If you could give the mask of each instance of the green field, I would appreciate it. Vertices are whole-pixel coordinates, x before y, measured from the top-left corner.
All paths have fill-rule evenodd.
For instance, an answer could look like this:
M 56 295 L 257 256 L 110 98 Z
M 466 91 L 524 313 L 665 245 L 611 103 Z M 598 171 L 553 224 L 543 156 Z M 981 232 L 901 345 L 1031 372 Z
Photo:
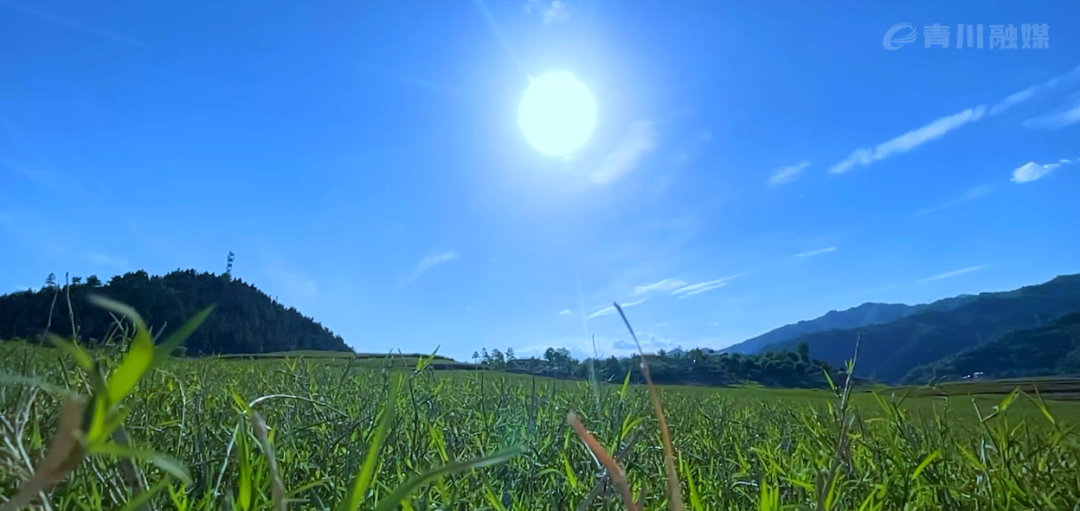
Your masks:
M 643 496 L 646 509 L 668 509 L 662 441 L 646 387 L 552 380 L 484 371 L 416 371 L 417 356 L 398 360 L 390 367 L 344 363 L 331 357 L 270 356 L 259 359 L 167 359 L 149 370 L 121 405 L 124 435 L 101 441 L 105 446 L 129 436 L 126 448 L 97 448 L 44 493 L 51 509 L 275 509 L 275 486 L 289 509 L 336 509 L 347 497 L 367 455 L 373 452 L 371 484 L 356 496 L 354 509 L 397 509 L 395 492 L 414 476 L 442 466 L 511 450 L 507 460 L 420 481 L 401 503 L 401 509 L 581 509 L 595 492 L 590 509 L 624 509 L 617 490 L 597 484 L 601 469 L 566 420 L 573 410 L 609 453 L 620 452 L 632 493 Z M 685 509 L 1073 509 L 1080 498 L 1080 439 L 1073 428 L 1080 416 L 1080 403 L 1048 399 L 1044 410 L 1034 393 L 968 395 L 955 386 L 946 398 L 921 388 L 897 406 L 903 389 L 854 390 L 847 410 L 840 414 L 840 398 L 828 391 L 743 388 L 661 387 Z M 7 382 L 0 384 L 0 495 L 10 500 L 25 480 L 41 476 L 46 448 L 57 433 L 62 389 L 93 395 L 93 379 L 61 350 L 7 342 L 0 347 Z M 116 369 L 118 354 L 95 353 L 104 360 L 110 389 L 125 371 Z M 380 420 L 393 416 L 380 449 L 372 448 Z M 83 414 L 83 436 L 93 439 L 92 419 L 98 412 Z M 398 381 L 404 382 L 389 413 L 387 397 Z M 269 435 L 253 427 L 254 411 L 265 420 Z M 1011 400 L 1005 412 L 994 416 L 994 406 Z

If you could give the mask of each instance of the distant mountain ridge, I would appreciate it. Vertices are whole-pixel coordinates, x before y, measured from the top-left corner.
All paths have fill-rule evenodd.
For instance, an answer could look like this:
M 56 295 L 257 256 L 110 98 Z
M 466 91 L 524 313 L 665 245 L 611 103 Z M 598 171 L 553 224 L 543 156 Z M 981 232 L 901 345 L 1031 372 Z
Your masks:
M 929 310 L 950 310 L 973 299 L 974 295 L 961 295 L 956 297 L 948 298 L 925 304 L 912 305 L 868 302 L 842 311 L 833 310 L 820 317 L 810 320 L 805 320 L 780 327 L 758 336 L 725 348 L 720 352 L 747 354 L 757 354 L 768 345 L 782 343 L 804 335 L 833 330 L 841 330 L 887 323 L 910 315 Z
M 856 372 L 886 382 L 899 381 L 916 367 L 932 363 L 966 349 L 990 342 L 1012 332 L 1049 325 L 1063 315 L 1080 310 L 1080 274 L 1060 276 L 1044 283 L 1005 292 L 985 293 L 942 304 L 938 300 L 922 311 L 885 323 L 838 330 L 822 331 L 801 335 L 785 341 L 766 345 L 763 350 L 770 351 L 790 349 L 805 341 L 814 357 L 838 366 L 853 355 L 857 338 L 861 341 Z

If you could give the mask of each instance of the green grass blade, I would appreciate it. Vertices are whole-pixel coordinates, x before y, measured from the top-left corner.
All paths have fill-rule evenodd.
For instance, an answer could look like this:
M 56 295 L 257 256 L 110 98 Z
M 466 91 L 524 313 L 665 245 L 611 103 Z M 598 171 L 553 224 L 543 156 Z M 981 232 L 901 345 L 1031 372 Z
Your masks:
M 404 499 L 419 487 L 437 478 L 450 473 L 466 470 L 480 468 L 505 462 L 527 451 L 522 445 L 498 452 L 486 457 L 465 461 L 447 464 L 414 477 L 402 484 L 378 504 L 374 511 L 394 511 Z
M 171 481 L 171 477 L 165 476 L 162 480 L 148 490 L 138 495 L 127 502 L 121 511 L 136 511 L 146 504 L 155 496 L 159 493 L 170 487 Z
M 138 382 L 154 362 L 155 350 L 153 342 L 149 334 L 145 329 L 138 328 L 129 350 L 122 360 L 121 364 L 109 377 L 107 383 L 107 393 L 110 405 L 114 405 L 121 402 L 124 398 L 132 392 Z
M 632 372 L 633 371 L 628 369 L 627 373 L 622 384 L 620 391 L 620 399 L 625 400 L 627 390 Z
M 569 482 L 572 489 L 576 490 L 578 486 L 578 480 L 569 461 L 569 460 L 565 453 L 564 453 L 562 457 L 566 477 Z
M 1014 401 L 1021 389 L 1018 385 L 1000 402 L 997 408 L 998 412 L 1004 412 Z
M 182 463 L 164 454 L 152 451 L 141 450 L 128 448 L 114 443 L 95 445 L 90 454 L 110 455 L 117 457 L 136 459 L 148 462 L 156 466 L 165 472 L 175 477 L 185 484 L 190 485 L 192 481 L 188 468 Z
M 430 355 L 426 357 L 418 357 L 415 373 L 420 373 L 429 366 L 432 362 L 441 346 L 441 345 L 436 347 L 434 351 Z
M 80 367 L 87 371 L 92 371 L 94 367 L 94 363 L 93 359 L 88 352 L 76 344 L 51 333 L 47 333 L 46 336 L 49 342 L 73 358 Z
M 940 450 L 935 450 L 926 457 L 915 469 L 911 476 L 912 481 L 913 480 L 917 479 L 922 472 L 929 466 L 929 464 L 942 455 Z
M 136 312 L 134 308 L 122 303 L 99 295 L 89 295 L 88 300 L 93 304 L 108 310 L 126 317 L 130 320 L 139 328 L 146 331 L 146 325 L 140 315 Z
M 62 387 L 50 383 L 39 378 L 4 373 L 0 373 L 0 383 L 24 385 L 38 388 L 49 393 L 61 396 L 72 395 L 71 391 Z
M 338 511 L 354 511 L 359 508 L 374 474 L 377 465 L 379 453 L 396 415 L 397 401 L 397 396 L 402 384 L 402 378 L 400 375 L 390 389 L 383 408 L 383 415 L 376 429 L 369 442 L 359 473 L 350 486 L 350 491 L 346 498 L 340 502 L 337 508 Z

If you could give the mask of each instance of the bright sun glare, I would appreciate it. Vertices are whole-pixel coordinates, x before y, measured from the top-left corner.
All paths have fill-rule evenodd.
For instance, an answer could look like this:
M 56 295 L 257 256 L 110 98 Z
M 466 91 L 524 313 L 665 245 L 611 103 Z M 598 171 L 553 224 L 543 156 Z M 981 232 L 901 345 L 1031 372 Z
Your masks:
M 519 107 L 519 124 L 528 142 L 539 151 L 550 156 L 559 156 L 569 154 L 580 148 L 593 132 L 596 122 L 596 104 L 588 88 L 568 72 L 552 72 L 530 80 L 530 87 L 525 91 Z

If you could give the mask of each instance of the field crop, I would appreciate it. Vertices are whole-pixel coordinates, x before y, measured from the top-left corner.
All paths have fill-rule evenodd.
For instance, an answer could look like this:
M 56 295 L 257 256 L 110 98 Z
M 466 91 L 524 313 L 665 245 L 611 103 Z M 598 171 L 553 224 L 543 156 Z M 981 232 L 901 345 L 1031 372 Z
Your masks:
M 12 342 L 0 344 L 5 375 L 0 384 L 0 493 L 7 509 L 15 495 L 34 484 L 33 505 L 47 509 L 234 509 L 475 509 L 510 510 L 627 509 L 598 462 L 566 420 L 571 411 L 623 468 L 634 499 L 644 501 L 644 509 L 679 509 L 666 488 L 665 457 L 647 386 L 562 381 L 483 371 L 432 371 L 421 358 L 384 358 L 380 366 L 327 363 L 317 357 L 274 357 L 264 360 L 158 358 L 152 348 L 141 378 L 125 383 L 132 361 L 145 347 L 135 335 L 122 362 L 120 353 L 88 352 L 62 343 L 63 350 Z M 688 510 L 749 509 L 939 510 L 1074 509 L 1080 501 L 1080 440 L 1074 428 L 1079 407 L 1072 402 L 1044 401 L 1034 389 L 987 397 L 962 396 L 905 398 L 886 389 L 844 392 L 727 388 L 660 387 L 659 392 L 670 430 L 683 504 Z M 85 405 L 72 414 L 65 402 Z

